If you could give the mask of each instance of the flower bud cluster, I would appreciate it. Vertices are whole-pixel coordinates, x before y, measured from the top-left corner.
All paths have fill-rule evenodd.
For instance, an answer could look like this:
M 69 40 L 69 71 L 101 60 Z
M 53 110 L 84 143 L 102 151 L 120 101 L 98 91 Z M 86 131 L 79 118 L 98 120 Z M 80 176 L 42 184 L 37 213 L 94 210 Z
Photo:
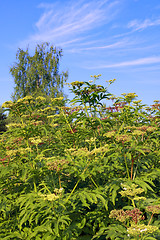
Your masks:
M 114 209 L 114 210 L 111 211 L 109 217 L 110 218 L 115 218 L 115 219 L 120 221 L 121 222 L 125 222 L 128 217 L 129 219 L 129 215 L 127 215 L 125 211 L 121 209 L 119 210 Z
M 160 205 L 155 205 L 151 206 L 147 206 L 146 209 L 148 212 L 152 212 L 154 214 L 160 214 Z
M 56 170 L 57 172 L 63 169 L 64 165 L 69 163 L 68 162 L 66 159 L 55 159 L 57 158 L 53 159 L 55 158 L 51 158 L 49 159 L 53 161 L 49 161 L 47 164 L 49 170 Z
M 63 188 L 57 189 L 59 188 L 55 188 L 54 191 L 54 193 L 50 194 L 37 194 L 45 200 L 52 201 L 53 201 L 59 198 L 61 193 L 63 192 Z
M 152 233 L 158 230 L 158 228 L 159 227 L 155 226 L 148 225 L 142 224 L 138 225 L 130 225 L 132 226 L 128 228 L 127 231 L 129 235 L 131 235 L 135 236 L 140 235 L 143 233 L 148 234 L 148 233 Z
M 67 149 L 66 151 L 68 154 L 69 152 L 71 156 L 82 157 L 86 157 L 91 155 L 91 154 L 90 150 L 89 152 L 87 148 L 80 148 L 78 149 L 74 148 L 70 148 L 72 149 Z
M 132 138 L 130 135 L 124 134 L 122 135 L 120 135 L 116 136 L 116 140 L 119 142 L 130 142 Z
M 105 137 L 110 138 L 114 136 L 115 135 L 115 131 L 110 131 L 104 134 L 104 136 L 107 136 Z
M 137 208 L 132 209 L 134 210 L 127 210 L 126 212 L 127 216 L 129 216 L 135 224 L 137 224 L 139 220 L 144 219 L 144 216 L 142 216 L 142 212 Z
M 34 138 L 29 138 L 29 141 L 34 144 L 37 145 L 41 143 L 42 141 L 40 138 L 36 137 Z
M 27 153 L 32 151 L 31 148 L 20 148 L 16 149 L 11 150 L 13 149 L 10 150 L 7 150 L 6 152 L 7 156 L 13 157 L 17 155 L 18 154 L 24 155 L 27 154 Z
M 124 191 L 120 191 L 120 194 L 124 197 L 129 197 L 127 198 L 134 197 L 138 197 L 135 195 L 140 194 L 145 191 L 141 188 L 136 188 L 139 186 L 135 184 L 133 184 L 130 186 L 123 184 L 121 184 L 122 187 Z
M 131 210 L 127 210 L 125 211 L 121 209 L 119 210 L 115 210 L 117 209 L 112 210 L 109 216 L 109 218 L 116 218 L 114 219 L 121 221 L 119 222 L 124 222 L 128 219 L 132 219 L 130 220 L 136 224 L 140 221 L 138 220 L 144 219 L 143 215 L 142 217 L 142 213 L 139 209 L 135 208 Z

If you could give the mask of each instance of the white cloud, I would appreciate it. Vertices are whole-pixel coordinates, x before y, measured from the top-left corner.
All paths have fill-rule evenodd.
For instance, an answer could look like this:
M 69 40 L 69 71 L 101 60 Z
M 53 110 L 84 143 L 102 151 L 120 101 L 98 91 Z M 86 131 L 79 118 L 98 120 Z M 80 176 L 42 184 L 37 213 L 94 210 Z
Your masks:
M 38 8 L 42 8 L 47 9 L 53 8 L 57 5 L 54 3 L 40 3 L 38 6 Z
M 90 50 L 92 51 L 93 50 L 106 50 L 104 49 L 108 50 L 120 48 L 124 48 L 125 46 L 125 49 L 127 45 L 132 45 L 133 43 L 134 42 L 127 40 L 129 39 L 123 39 L 119 41 L 117 41 L 117 42 L 105 45 L 99 46 L 96 44 L 96 46 L 89 47 L 79 48 L 73 48 L 72 47 L 71 52 L 91 51 Z
M 98 66 L 99 65 L 97 65 L 93 67 L 89 67 L 88 69 L 90 69 L 97 68 L 95 69 L 102 68 L 114 68 L 134 66 L 145 65 L 151 64 L 160 63 L 160 57 L 158 56 L 159 57 L 154 57 L 142 58 L 130 61 L 126 61 L 113 64 L 102 64 Z
M 131 28 L 135 31 L 139 30 L 143 30 L 149 27 L 156 26 L 160 25 L 160 18 L 159 18 L 155 20 L 146 19 L 143 21 L 134 20 L 128 23 L 128 28 Z
M 74 42 L 81 42 L 80 39 L 83 35 L 85 33 L 95 29 L 101 25 L 109 23 L 113 19 L 115 15 L 118 10 L 119 1 L 115 0 L 91 0 L 86 2 L 85 0 L 80 0 L 76 1 L 72 0 L 70 1 L 66 1 L 58 2 L 58 1 L 54 4 L 50 4 L 42 3 L 38 6 L 44 10 L 44 12 L 39 19 L 35 24 L 36 29 L 36 33 L 29 36 L 30 37 L 20 44 L 23 45 L 40 42 L 47 41 L 52 42 L 56 44 L 60 42 L 65 44 L 65 42 L 71 43 Z

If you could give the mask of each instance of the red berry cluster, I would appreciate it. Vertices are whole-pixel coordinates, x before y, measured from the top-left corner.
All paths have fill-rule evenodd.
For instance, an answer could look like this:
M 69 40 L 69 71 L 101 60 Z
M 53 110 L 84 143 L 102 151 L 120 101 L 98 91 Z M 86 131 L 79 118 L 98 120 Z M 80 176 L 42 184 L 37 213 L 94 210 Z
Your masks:
M 142 212 L 137 208 L 132 209 L 134 210 L 128 210 L 125 212 L 130 218 L 131 216 L 133 223 L 134 221 L 136 225 L 137 224 L 139 220 L 144 219 L 144 216 L 142 216 Z

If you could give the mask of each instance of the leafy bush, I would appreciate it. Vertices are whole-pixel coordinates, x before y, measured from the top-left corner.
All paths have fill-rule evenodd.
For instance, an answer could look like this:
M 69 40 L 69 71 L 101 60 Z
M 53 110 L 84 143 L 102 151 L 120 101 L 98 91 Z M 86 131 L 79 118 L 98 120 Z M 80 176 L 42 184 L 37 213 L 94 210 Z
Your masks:
M 76 239 L 82 240 L 101 239 L 159 239 L 160 233 L 159 227 L 160 223 L 160 171 L 159 167 L 160 114 L 160 104 L 156 101 L 150 108 L 142 104 L 140 100 L 135 100 L 136 93 L 124 94 L 120 97 L 116 97 L 108 92 L 109 89 L 95 83 L 99 76 L 94 76 L 94 82 L 72 82 L 71 91 L 75 94 L 75 98 L 71 101 L 69 107 L 64 106 L 64 98 L 52 98 L 49 104 L 45 98 L 28 96 L 15 102 L 8 101 L 3 104 L 4 108 L 15 116 L 16 122 L 8 124 L 8 130 L 1 136 L 0 151 L 1 155 L 0 162 L 0 239 L 24 239 L 28 240 L 49 239 L 63 240 Z M 112 84 L 115 80 L 109 80 L 108 85 Z
M 1 106 L 0 109 L 0 134 L 1 134 L 7 130 L 6 127 L 6 121 L 7 117 L 6 116 L 3 112 L 3 110 Z

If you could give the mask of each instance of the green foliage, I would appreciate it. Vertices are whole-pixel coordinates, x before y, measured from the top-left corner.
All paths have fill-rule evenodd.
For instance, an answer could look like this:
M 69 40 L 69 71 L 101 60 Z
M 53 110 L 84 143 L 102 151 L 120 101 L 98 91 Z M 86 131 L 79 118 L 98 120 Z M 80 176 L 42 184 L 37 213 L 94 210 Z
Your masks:
M 0 239 L 24 239 L 28 240 L 49 239 L 63 240 L 78 239 L 86 240 L 99 239 L 159 239 L 160 233 L 159 227 L 160 223 L 160 180 L 159 159 L 160 153 L 159 149 L 160 131 L 160 105 L 157 101 L 152 107 L 147 107 L 133 98 L 137 97 L 134 93 L 124 94 L 120 97 L 116 97 L 109 93 L 108 88 L 94 84 L 99 76 L 94 76 L 94 82 L 73 82 L 70 89 L 76 96 L 68 107 L 64 106 L 65 101 L 63 97 L 57 98 L 50 98 L 27 96 L 15 102 L 10 101 L 3 103 L 3 108 L 11 113 L 15 121 L 7 125 L 7 130 L 0 138 L 0 222 Z M 109 80 L 108 85 L 112 84 L 113 80 Z M 107 102 L 112 102 L 111 107 Z M 79 106 L 73 105 L 79 103 Z
M 6 125 L 6 120 L 7 118 L 3 111 L 2 107 L 0 107 L 0 134 L 1 134 L 7 130 Z
M 58 50 L 53 45 L 49 46 L 49 43 L 45 43 L 36 46 L 34 55 L 31 56 L 28 49 L 25 51 L 19 48 L 16 55 L 17 62 L 10 68 L 10 72 L 14 78 L 15 86 L 15 91 L 13 95 L 13 100 L 18 100 L 19 98 L 23 98 L 28 95 L 40 96 L 38 95 L 55 97 L 63 95 L 63 85 L 67 78 L 68 74 L 65 72 L 59 73 L 59 65 L 60 59 L 62 55 L 62 50 Z

